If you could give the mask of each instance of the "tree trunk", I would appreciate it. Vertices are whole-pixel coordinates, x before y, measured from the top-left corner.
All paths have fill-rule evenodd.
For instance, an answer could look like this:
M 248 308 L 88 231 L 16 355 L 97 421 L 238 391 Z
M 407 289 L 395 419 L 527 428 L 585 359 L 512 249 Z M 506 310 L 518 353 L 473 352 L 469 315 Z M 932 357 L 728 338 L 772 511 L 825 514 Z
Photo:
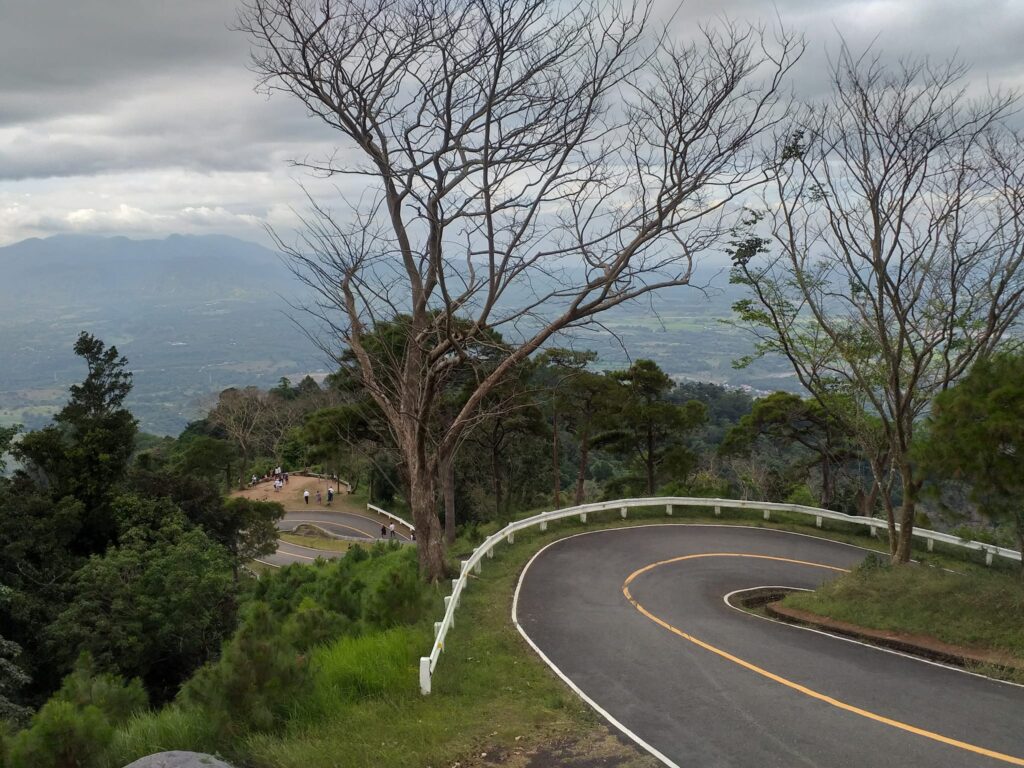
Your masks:
M 909 563 L 911 554 L 912 538 L 915 520 L 916 506 L 916 494 L 920 486 L 919 482 L 914 482 L 909 462 L 903 461 L 900 465 L 901 486 L 903 495 L 900 516 L 900 528 L 898 538 L 893 556 L 893 562 L 898 564 Z
M 820 499 L 820 503 L 823 508 L 828 508 L 833 501 L 834 495 L 834 487 L 830 458 L 826 455 L 822 457 L 821 465 L 822 487 Z
M 575 494 L 575 505 L 580 505 L 584 502 L 585 482 L 585 475 L 588 467 L 589 449 L 589 436 L 588 431 L 585 427 L 580 433 L 579 442 L 580 455 Z
M 420 573 L 427 582 L 436 583 L 445 577 L 444 540 L 440 522 L 436 513 L 437 498 L 436 487 L 436 471 L 420 456 L 409 461 L 409 474 L 410 506 L 417 533 L 417 547 Z
M 492 487 L 495 503 L 495 515 L 496 519 L 502 519 L 502 488 L 500 474 L 499 447 L 497 439 L 492 439 L 491 444 L 491 461 Z
M 1017 511 L 1015 515 L 1015 529 L 1018 542 L 1018 548 L 1023 557 L 1024 555 L 1024 513 Z M 1024 581 L 1024 557 L 1022 558 L 1019 572 L 1021 580 Z
M 560 471 L 558 431 L 558 414 L 556 410 L 553 416 L 552 466 L 553 474 L 553 502 L 555 510 L 560 508 L 561 475 Z
M 647 486 L 647 495 L 650 497 L 654 495 L 655 477 L 654 435 L 653 428 L 649 423 L 647 433 L 647 452 L 645 464 L 646 464 Z
M 441 478 L 445 512 L 445 520 L 444 527 L 445 539 L 448 544 L 455 542 L 456 532 L 455 497 L 455 487 L 454 456 L 449 456 L 441 464 Z

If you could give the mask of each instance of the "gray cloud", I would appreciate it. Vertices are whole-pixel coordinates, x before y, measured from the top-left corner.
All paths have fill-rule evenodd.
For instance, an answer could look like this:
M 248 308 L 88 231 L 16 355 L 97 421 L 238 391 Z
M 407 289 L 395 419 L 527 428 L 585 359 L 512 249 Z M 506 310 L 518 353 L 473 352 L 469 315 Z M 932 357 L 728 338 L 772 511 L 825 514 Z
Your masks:
M 293 220 L 287 209 L 304 205 L 302 195 L 288 166 L 289 159 L 328 154 L 339 139 L 328 128 L 306 116 L 301 105 L 282 95 L 269 99 L 253 92 L 256 77 L 247 70 L 248 40 L 232 29 L 238 7 L 232 0 L 0 0 L 0 242 L 61 230 L 170 232 L 175 231 L 258 231 L 261 218 L 284 225 Z M 1024 86 L 1024 63 L 1017 52 L 1024 35 L 1024 4 L 1018 0 L 689 0 L 657 0 L 656 17 L 668 21 L 673 35 L 690 36 L 699 22 L 725 17 L 772 26 L 779 23 L 806 36 L 809 51 L 794 73 L 793 87 L 805 97 L 820 94 L 827 85 L 823 65 L 827 50 L 835 50 L 841 33 L 855 49 L 873 43 L 885 56 L 916 54 L 944 60 L 955 53 L 972 65 L 975 82 L 1006 86 Z

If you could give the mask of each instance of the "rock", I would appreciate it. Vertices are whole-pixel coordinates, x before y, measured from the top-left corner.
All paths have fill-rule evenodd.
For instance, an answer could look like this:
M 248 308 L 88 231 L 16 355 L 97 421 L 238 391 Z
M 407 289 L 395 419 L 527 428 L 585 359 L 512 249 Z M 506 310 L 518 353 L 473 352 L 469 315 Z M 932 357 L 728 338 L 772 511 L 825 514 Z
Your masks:
M 147 756 L 133 762 L 124 768 L 233 768 L 230 765 L 212 756 L 193 752 L 179 751 L 169 751 Z

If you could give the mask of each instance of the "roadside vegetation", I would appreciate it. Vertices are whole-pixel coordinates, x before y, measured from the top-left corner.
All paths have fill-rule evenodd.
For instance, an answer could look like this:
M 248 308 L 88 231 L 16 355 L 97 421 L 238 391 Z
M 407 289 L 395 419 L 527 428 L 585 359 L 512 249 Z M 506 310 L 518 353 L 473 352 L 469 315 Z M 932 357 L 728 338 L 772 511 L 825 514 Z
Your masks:
M 866 628 L 929 637 L 970 650 L 991 652 L 1017 662 L 1024 671 L 1024 583 L 1010 570 L 973 570 L 955 572 L 939 567 L 893 567 L 871 558 L 860 567 L 829 582 L 812 592 L 794 592 L 784 599 L 783 605 Z

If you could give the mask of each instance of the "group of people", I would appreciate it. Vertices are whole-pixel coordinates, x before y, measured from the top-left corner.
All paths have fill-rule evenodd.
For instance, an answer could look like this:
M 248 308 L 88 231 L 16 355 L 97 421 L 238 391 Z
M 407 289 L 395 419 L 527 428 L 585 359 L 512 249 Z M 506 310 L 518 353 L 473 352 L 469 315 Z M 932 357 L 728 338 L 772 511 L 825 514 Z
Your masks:
M 253 474 L 250 479 L 250 486 L 254 487 L 261 482 L 273 478 L 273 485 L 275 492 L 279 491 L 288 483 L 289 479 L 288 473 L 283 471 L 280 465 L 262 478 L 258 478 L 257 474 Z
M 330 505 L 333 501 L 335 492 L 332 485 L 327 488 L 327 504 Z M 311 493 L 307 488 L 303 494 L 304 502 L 307 506 L 309 504 Z M 316 503 L 319 504 L 323 503 L 321 491 L 320 492 L 319 487 L 316 491 Z

